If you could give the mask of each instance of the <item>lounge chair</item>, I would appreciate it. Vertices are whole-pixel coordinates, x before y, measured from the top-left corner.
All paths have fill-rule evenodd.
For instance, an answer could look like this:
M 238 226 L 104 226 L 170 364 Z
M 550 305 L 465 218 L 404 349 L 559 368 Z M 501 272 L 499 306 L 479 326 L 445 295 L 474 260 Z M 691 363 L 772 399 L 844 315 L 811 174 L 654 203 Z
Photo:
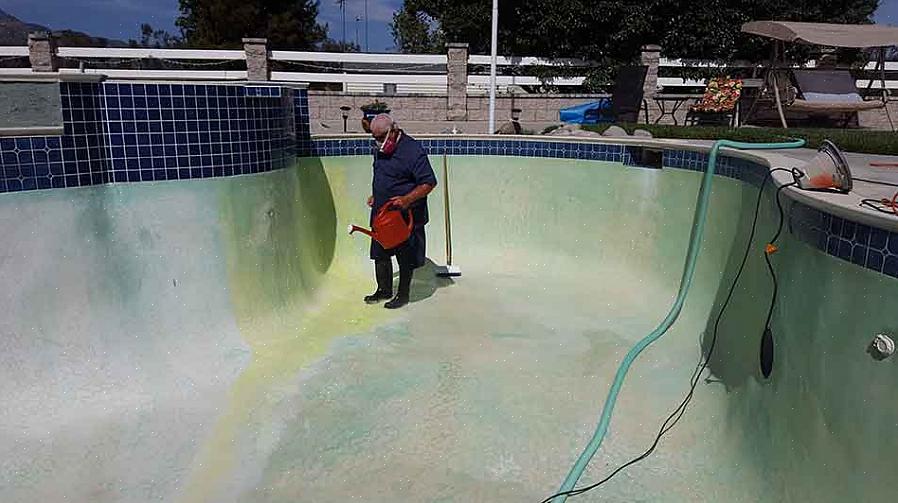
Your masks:
M 855 79 L 848 70 L 793 70 L 793 76 L 799 96 L 786 104 L 786 109 L 807 113 L 812 115 L 839 114 L 844 114 L 845 124 L 850 121 L 852 114 L 862 111 L 880 109 L 885 107 L 885 103 L 881 100 L 863 100 L 857 88 Z
M 724 77 L 710 79 L 703 96 L 699 102 L 689 108 L 686 118 L 686 125 L 705 124 L 725 124 L 735 126 L 736 111 L 741 95 L 743 80 Z

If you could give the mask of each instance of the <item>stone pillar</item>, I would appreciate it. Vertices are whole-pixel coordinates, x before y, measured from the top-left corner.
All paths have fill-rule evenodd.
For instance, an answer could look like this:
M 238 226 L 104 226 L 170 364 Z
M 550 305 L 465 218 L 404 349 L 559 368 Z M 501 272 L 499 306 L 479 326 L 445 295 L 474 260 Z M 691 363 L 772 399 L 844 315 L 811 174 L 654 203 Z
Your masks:
M 643 95 L 648 105 L 650 123 L 658 115 L 658 111 L 652 97 L 657 91 L 661 47 L 657 45 L 645 45 L 641 47 L 640 64 L 648 67 L 645 81 L 643 87 Z
M 447 47 L 447 95 L 448 99 L 447 108 L 447 120 L 467 120 L 467 92 L 468 74 L 467 69 L 469 44 L 465 43 L 449 43 Z
M 267 38 L 243 38 L 242 40 L 244 47 L 247 71 L 247 80 L 252 81 L 269 81 L 269 76 Z
M 57 50 L 56 39 L 49 32 L 36 32 L 28 34 L 28 42 L 29 56 L 31 67 L 34 72 L 54 72 L 58 71 Z

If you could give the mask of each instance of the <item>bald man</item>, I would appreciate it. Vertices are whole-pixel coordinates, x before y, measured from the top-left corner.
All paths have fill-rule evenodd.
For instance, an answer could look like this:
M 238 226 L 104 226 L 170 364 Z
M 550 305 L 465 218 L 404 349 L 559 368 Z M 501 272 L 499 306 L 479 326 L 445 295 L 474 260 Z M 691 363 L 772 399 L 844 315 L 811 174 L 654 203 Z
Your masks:
M 425 226 L 428 220 L 427 196 L 437 184 L 434 172 L 424 151 L 419 142 L 401 130 L 389 115 L 379 114 L 371 121 L 370 128 L 378 148 L 374 151 L 372 194 L 368 199 L 372 221 L 377 211 L 385 204 L 401 209 L 407 222 L 410 214 L 413 218 L 414 228 L 408 241 L 395 249 L 385 250 L 377 241 L 371 240 L 370 257 L 374 262 L 377 290 L 363 300 L 370 304 L 388 300 L 383 306 L 389 309 L 400 308 L 408 303 L 413 270 L 425 264 L 426 245 Z M 400 270 L 398 289 L 393 297 L 393 271 L 392 258 L 395 254 Z

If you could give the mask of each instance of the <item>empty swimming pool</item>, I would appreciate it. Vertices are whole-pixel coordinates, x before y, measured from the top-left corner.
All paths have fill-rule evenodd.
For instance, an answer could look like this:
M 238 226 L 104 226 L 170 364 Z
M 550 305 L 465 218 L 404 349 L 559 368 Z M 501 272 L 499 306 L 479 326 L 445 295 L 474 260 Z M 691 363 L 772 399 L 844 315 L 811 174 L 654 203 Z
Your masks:
M 642 167 L 632 147 L 605 144 L 435 139 L 429 144 L 435 168 L 449 152 L 454 254 L 465 275 L 451 280 L 435 277 L 432 264 L 416 272 L 410 305 L 396 313 L 360 301 L 374 286 L 366 240 L 344 233 L 347 223 L 367 223 L 371 160 L 361 140 L 321 140 L 317 154 L 280 170 L 239 176 L 0 194 L 1 397 L 6 405 L 0 415 L 0 486 L 4 501 L 371 501 L 539 501 L 554 492 L 591 433 L 616 366 L 631 345 L 651 330 L 666 313 L 680 281 L 704 159 L 701 148 L 655 144 L 664 154 L 664 169 Z M 787 229 L 774 260 L 781 288 L 773 321 L 776 355 L 772 376 L 764 380 L 758 367 L 758 349 L 771 289 L 762 247 L 774 232 L 778 214 L 768 186 L 750 259 L 720 329 L 717 349 L 688 412 L 655 453 L 580 501 L 888 501 L 898 442 L 893 435 L 896 366 L 875 361 L 864 352 L 873 335 L 898 328 L 898 279 L 887 274 L 898 256 L 898 235 L 787 200 Z M 623 389 L 606 441 L 581 481 L 596 481 L 649 446 L 663 420 L 682 400 L 746 245 L 765 161 L 731 155 L 715 178 L 708 223 L 693 287 L 677 324 L 636 362 Z M 429 257 L 443 262 L 442 201 L 437 192 L 430 198 Z M 864 261 L 840 258 L 839 246 L 856 247 L 863 241 Z

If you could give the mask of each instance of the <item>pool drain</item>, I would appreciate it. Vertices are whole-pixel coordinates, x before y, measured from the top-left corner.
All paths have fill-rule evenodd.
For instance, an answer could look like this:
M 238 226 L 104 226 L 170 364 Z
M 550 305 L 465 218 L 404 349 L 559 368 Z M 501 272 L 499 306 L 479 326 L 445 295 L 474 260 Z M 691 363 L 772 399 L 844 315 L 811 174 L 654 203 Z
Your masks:
M 895 341 L 887 335 L 883 334 L 879 334 L 874 337 L 869 347 L 868 351 L 874 359 L 879 360 L 877 361 L 883 360 L 893 355 L 896 349 Z

